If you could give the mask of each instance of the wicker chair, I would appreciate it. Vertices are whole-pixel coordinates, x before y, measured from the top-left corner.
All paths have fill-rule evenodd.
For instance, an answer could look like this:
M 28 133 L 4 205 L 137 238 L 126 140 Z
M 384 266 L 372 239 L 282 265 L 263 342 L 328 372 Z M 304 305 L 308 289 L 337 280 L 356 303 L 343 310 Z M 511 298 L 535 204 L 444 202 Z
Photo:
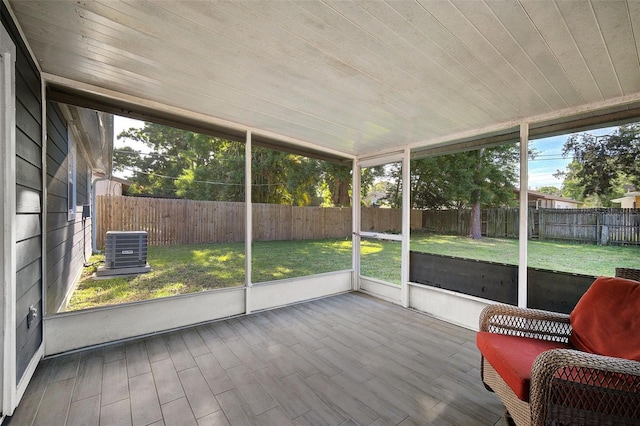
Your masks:
M 615 276 L 618 277 L 635 280 L 636 281 L 640 281 L 640 269 L 628 268 L 615 268 Z
M 552 349 L 538 355 L 532 367 L 528 402 L 520 399 L 483 355 L 481 362 L 481 374 L 485 387 L 497 394 L 506 407 L 508 418 L 518 425 L 564 425 L 577 424 L 640 425 L 640 362 L 591 354 L 571 349 Z M 568 344 L 572 329 L 569 315 L 502 305 L 491 305 L 484 309 L 480 317 L 480 331 L 526 337 Z

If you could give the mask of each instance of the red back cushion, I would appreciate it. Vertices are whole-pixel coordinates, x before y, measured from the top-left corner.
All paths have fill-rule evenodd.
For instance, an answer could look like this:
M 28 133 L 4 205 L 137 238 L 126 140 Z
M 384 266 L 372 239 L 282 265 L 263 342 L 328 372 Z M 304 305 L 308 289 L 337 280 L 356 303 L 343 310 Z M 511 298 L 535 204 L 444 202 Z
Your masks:
M 640 282 L 626 279 L 609 277 L 599 277 L 582 297 L 572 312 L 570 318 L 573 330 L 570 339 L 570 344 L 578 350 L 602 355 L 640 361 Z

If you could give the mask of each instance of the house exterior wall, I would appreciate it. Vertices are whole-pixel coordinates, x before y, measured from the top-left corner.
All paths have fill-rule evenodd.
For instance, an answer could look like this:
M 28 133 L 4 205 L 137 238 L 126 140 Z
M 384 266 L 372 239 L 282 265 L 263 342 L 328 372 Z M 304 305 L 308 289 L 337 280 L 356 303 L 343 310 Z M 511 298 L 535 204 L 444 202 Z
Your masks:
M 553 208 L 564 209 L 573 209 L 577 208 L 577 203 L 568 202 L 566 201 L 556 200 L 555 199 Z
M 109 180 L 99 181 L 95 182 L 96 188 L 96 195 L 105 195 L 122 196 L 122 183 Z
M 56 103 L 47 102 L 47 217 L 46 223 L 47 241 L 46 273 L 47 278 L 46 301 L 46 314 L 54 314 L 66 305 L 83 266 L 84 260 L 83 252 L 88 257 L 91 252 L 90 220 L 82 220 L 82 206 L 90 204 L 89 185 L 91 172 L 80 142 L 76 143 L 76 212 L 72 220 L 69 220 L 67 195 L 68 187 L 68 162 L 69 126 Z
M 39 73 L 3 2 L 1 17 L 2 22 L 16 46 L 15 82 L 16 102 L 16 216 L 15 221 L 16 241 L 16 381 L 19 382 L 42 342 L 42 192 L 42 141 L 41 82 Z M 36 308 L 39 315 L 28 325 L 29 306 Z

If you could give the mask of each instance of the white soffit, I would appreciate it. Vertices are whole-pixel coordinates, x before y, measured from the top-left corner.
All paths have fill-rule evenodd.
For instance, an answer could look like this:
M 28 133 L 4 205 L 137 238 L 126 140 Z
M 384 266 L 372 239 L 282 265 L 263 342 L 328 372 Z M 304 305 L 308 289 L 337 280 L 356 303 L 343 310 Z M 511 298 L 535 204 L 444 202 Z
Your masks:
M 41 67 L 45 73 L 271 133 L 353 156 L 367 156 L 409 147 L 428 148 L 513 128 L 518 122 L 570 120 L 571 114 L 600 113 L 636 107 L 640 99 L 640 1 L 552 1 L 548 0 L 492 1 L 435 1 L 425 0 L 375 1 L 138 1 L 61 1 L 33 0 L 9 2 Z

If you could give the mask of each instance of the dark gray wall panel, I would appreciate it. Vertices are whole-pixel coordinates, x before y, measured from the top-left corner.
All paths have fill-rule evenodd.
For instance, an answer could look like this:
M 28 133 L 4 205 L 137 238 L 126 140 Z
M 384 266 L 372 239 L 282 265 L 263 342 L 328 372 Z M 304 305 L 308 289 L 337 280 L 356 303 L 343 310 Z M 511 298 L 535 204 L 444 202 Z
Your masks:
M 41 155 L 41 147 L 19 129 L 17 129 L 16 134 L 16 154 L 23 159 L 39 168 L 42 160 Z
M 16 165 L 16 208 L 17 212 L 16 225 L 28 224 L 28 229 L 19 229 L 17 233 L 22 240 L 16 243 L 16 258 L 17 262 L 16 287 L 19 302 L 16 308 L 16 333 L 17 349 L 16 353 L 17 363 L 16 380 L 21 379 L 27 366 L 35 354 L 42 341 L 42 329 L 40 324 L 42 316 L 41 269 L 40 264 L 42 256 L 42 239 L 33 218 L 35 213 L 41 223 L 42 201 L 42 170 L 41 151 L 42 141 L 41 100 L 41 78 L 8 12 L 4 3 L 1 3 L 1 21 L 10 34 L 16 46 Z M 26 325 L 26 319 L 28 315 L 28 308 L 31 304 L 38 308 L 39 316 L 29 329 Z M 25 214 L 31 217 L 22 218 Z
M 47 263 L 46 267 L 47 287 L 47 301 L 46 312 L 51 314 L 56 312 L 75 283 L 84 263 L 83 250 L 87 243 L 90 248 L 90 239 L 84 244 L 81 211 L 79 206 L 74 220 L 69 221 L 67 212 L 68 206 L 67 197 L 68 185 L 66 153 L 68 152 L 68 139 L 67 124 L 59 108 L 56 104 L 49 102 L 47 106 L 47 187 L 48 191 L 47 204 L 47 221 L 46 225 L 47 239 Z M 89 169 L 82 151 L 81 143 L 76 145 L 76 205 L 80 206 L 88 201 L 88 190 L 86 181 Z M 88 228 L 91 223 L 85 223 Z
M 38 191 L 31 188 L 28 188 L 21 185 L 17 185 L 16 190 L 16 210 L 18 214 L 23 213 L 41 213 L 41 193 Z
M 41 170 L 40 168 L 26 161 L 19 157 L 16 157 L 16 183 L 20 185 L 25 186 L 37 190 L 41 190 L 42 187 Z
M 41 219 L 39 214 L 22 214 L 16 216 L 16 241 L 20 241 L 31 238 L 36 237 L 41 235 Z
M 24 294 L 29 291 L 29 289 L 37 285 L 39 288 L 39 283 L 41 279 L 42 275 L 42 266 L 41 259 L 39 258 L 22 268 L 17 274 L 17 280 L 16 297 L 19 298 Z

